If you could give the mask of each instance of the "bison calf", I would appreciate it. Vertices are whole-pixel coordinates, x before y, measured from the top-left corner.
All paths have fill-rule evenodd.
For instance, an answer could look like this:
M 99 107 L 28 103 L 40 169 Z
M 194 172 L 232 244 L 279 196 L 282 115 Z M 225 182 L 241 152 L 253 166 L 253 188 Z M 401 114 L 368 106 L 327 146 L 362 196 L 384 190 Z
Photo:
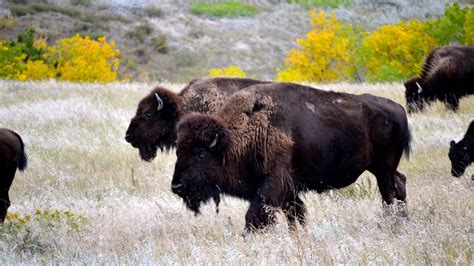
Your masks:
M 431 51 L 424 63 L 420 77 L 414 78 L 404 83 L 406 90 L 405 94 L 409 113 L 424 109 L 426 103 L 429 103 L 437 99 L 445 103 L 448 108 L 457 112 L 459 105 L 459 99 L 464 96 L 470 94 L 474 94 L 474 46 L 449 46 L 435 49 Z
M 274 221 L 274 211 L 281 208 L 286 215 L 290 226 L 294 226 L 296 222 L 304 223 L 305 205 L 299 196 L 300 192 L 314 190 L 318 192 L 351 185 L 366 169 L 375 175 L 384 202 L 391 205 L 395 200 L 406 201 L 405 178 L 397 169 L 402 153 L 409 154 L 411 138 L 404 107 L 387 99 L 366 94 L 358 95 L 322 91 L 313 88 L 290 83 L 256 85 L 235 93 L 218 112 L 211 114 L 187 114 L 179 123 L 177 137 L 177 160 L 171 186 L 173 192 L 182 197 L 187 207 L 198 215 L 201 204 L 213 199 L 218 206 L 221 193 L 251 201 L 246 216 L 246 230 L 263 228 Z
M 178 94 L 172 92 L 162 87 L 156 87 L 145 97 L 140 101 L 135 115 L 132 119 L 126 133 L 125 139 L 134 147 L 139 149 L 139 153 L 142 159 L 146 161 L 150 161 L 154 159 L 156 155 L 157 148 L 168 150 L 175 146 L 176 136 L 176 126 L 178 121 L 182 115 L 188 112 L 212 112 L 218 109 L 223 103 L 228 96 L 237 91 L 255 84 L 268 83 L 267 82 L 249 79 L 235 78 L 207 78 L 196 79 L 192 81 Z
M 0 222 L 3 223 L 10 205 L 10 201 L 8 193 L 17 169 L 23 171 L 27 165 L 27 157 L 24 148 L 24 144 L 20 136 L 16 133 L 10 130 L 4 128 L 0 128 Z
M 464 174 L 465 170 L 474 160 L 474 119 L 470 124 L 467 131 L 464 136 L 462 140 L 460 140 L 457 144 L 453 139 L 450 143 L 450 147 L 448 155 L 451 162 L 451 174 L 456 177 L 460 177 Z

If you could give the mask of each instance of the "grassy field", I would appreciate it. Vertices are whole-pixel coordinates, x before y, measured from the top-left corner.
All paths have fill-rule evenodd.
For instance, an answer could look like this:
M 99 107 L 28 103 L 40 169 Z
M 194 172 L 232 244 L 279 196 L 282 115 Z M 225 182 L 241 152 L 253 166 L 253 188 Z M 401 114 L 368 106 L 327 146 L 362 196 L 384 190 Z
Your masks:
M 0 81 L 0 127 L 11 128 L 22 135 L 30 161 L 27 170 L 17 174 L 10 191 L 12 205 L 9 210 L 12 214 L 0 231 L 0 264 L 64 262 L 82 263 L 172 264 L 176 263 L 271 264 L 446 264 L 473 265 L 474 247 L 474 185 L 471 179 L 474 167 L 469 168 L 461 179 L 450 176 L 450 164 L 447 154 L 450 139 L 461 139 L 470 120 L 474 118 L 474 97 L 461 100 L 461 112 L 455 114 L 448 111 L 440 104 L 435 104 L 424 113 L 410 116 L 409 121 L 414 136 L 413 151 L 410 161 L 403 159 L 399 170 L 407 175 L 409 219 L 400 221 L 383 215 L 380 196 L 373 176 L 365 172 L 356 184 L 345 189 L 321 194 L 307 193 L 304 200 L 308 208 L 308 226 L 295 233 L 289 232 L 281 215 L 278 224 L 263 234 L 253 235 L 245 239 L 241 237 L 248 202 L 226 197 L 217 216 L 213 202 L 202 209 L 203 215 L 196 218 L 170 190 L 170 181 L 174 168 L 175 154 L 160 155 L 151 163 L 141 162 L 137 151 L 124 141 L 125 131 L 139 101 L 151 88 L 151 84 L 109 85 L 75 84 L 50 82 L 26 83 Z M 335 84 L 316 87 L 355 93 L 367 92 L 390 98 L 404 105 L 402 85 L 361 85 Z M 178 91 L 182 84 L 163 84 Z

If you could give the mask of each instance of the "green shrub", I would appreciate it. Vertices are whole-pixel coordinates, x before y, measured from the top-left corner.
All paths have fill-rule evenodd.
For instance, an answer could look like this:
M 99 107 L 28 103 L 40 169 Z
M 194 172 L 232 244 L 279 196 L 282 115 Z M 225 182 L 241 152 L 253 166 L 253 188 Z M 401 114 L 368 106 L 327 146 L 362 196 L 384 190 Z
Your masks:
M 459 4 L 455 3 L 452 5 L 447 7 L 443 17 L 439 19 L 431 20 L 427 22 L 427 33 L 434 38 L 435 38 L 440 45 L 448 45 L 454 43 L 463 44 L 465 35 L 464 32 L 464 26 L 466 15 L 469 11 L 469 7 L 462 8 Z
M 33 11 L 31 7 L 30 6 L 16 5 L 10 5 L 9 7 L 10 11 L 13 16 L 17 16 L 18 17 L 33 13 Z
M 189 9 L 192 14 L 199 15 L 204 15 L 217 18 L 221 18 L 228 17 L 226 18 L 245 17 L 251 17 L 257 14 L 258 12 L 257 8 L 252 5 L 239 2 L 235 0 L 225 1 L 227 2 L 217 3 L 210 3 L 206 2 L 194 3 L 189 6 Z
M 92 0 L 72 0 L 71 3 L 71 4 L 76 6 L 80 5 L 88 7 L 91 6 L 92 2 Z
M 10 29 L 14 27 L 18 24 L 18 21 L 14 18 L 0 18 L 0 30 L 5 30 Z
M 160 35 L 151 39 L 151 43 L 152 49 L 156 52 L 165 54 L 167 53 L 169 49 L 166 37 L 166 36 L 162 34 Z
M 352 4 L 352 0 L 287 0 L 287 3 L 292 4 L 297 4 L 302 6 L 311 8 L 312 7 L 327 7 L 331 8 L 346 7 L 350 6 Z
M 143 24 L 141 24 L 137 26 L 128 32 L 127 31 L 127 36 L 133 40 L 140 42 L 143 42 L 147 36 L 151 34 L 153 32 L 153 28 L 147 23 Z
M 161 9 L 153 7 L 147 7 L 145 8 L 144 9 L 144 13 L 149 17 L 161 17 L 165 14 L 164 13 Z

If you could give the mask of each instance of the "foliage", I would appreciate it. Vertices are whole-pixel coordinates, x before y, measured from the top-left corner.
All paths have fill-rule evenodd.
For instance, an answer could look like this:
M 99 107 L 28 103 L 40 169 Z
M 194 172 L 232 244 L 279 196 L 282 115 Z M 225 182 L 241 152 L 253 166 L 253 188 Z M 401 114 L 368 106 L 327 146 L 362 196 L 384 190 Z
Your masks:
M 346 7 L 352 4 L 352 0 L 287 0 L 287 3 L 292 4 L 296 4 L 300 5 L 304 7 L 324 7 L 335 8 L 342 7 L 340 6 Z
M 114 47 L 116 46 L 114 41 L 108 43 L 105 37 L 101 37 L 96 41 L 87 36 L 84 38 L 77 34 L 71 38 L 67 38 L 57 41 L 55 46 L 51 46 L 48 50 L 47 55 L 49 60 L 53 61 L 57 67 L 59 79 L 75 82 L 110 82 L 117 80 L 117 71 L 120 62 L 118 58 L 120 51 Z
M 14 18 L 0 18 L 0 30 L 4 30 L 14 28 L 18 23 L 18 21 Z
M 137 41 L 138 42 L 144 42 L 145 38 L 153 32 L 153 29 L 150 24 L 146 23 L 142 24 L 141 24 L 135 27 L 127 33 L 127 36 L 133 40 Z
M 310 10 L 309 14 L 312 26 L 312 30 L 303 38 L 297 39 L 297 43 L 300 48 L 291 50 L 285 60 L 285 68 L 277 73 L 277 81 L 298 81 L 327 82 L 345 79 L 354 73 L 353 55 L 357 38 L 353 31 L 351 26 L 343 23 L 337 19 L 334 13 L 327 14 L 323 11 Z
M 213 68 L 209 70 L 209 76 L 214 77 L 218 77 L 222 76 L 229 77 L 236 77 L 245 78 L 246 76 L 245 72 L 239 67 L 234 65 L 230 65 L 229 67 L 225 68 Z
M 0 43 L 0 77 L 8 79 L 14 79 L 23 71 L 24 67 L 23 62 L 26 56 L 26 55 L 22 53 L 22 49 L 20 47 L 12 45 L 11 43 Z
M 472 26 L 469 26 L 473 19 L 472 17 L 474 8 L 464 7 L 463 9 L 457 2 L 452 5 L 447 7 L 443 17 L 439 19 L 431 20 L 427 22 L 427 31 L 429 35 L 436 39 L 439 45 L 447 45 L 455 43 L 458 44 L 468 44 L 472 40 L 465 40 L 465 35 L 472 36 L 473 32 Z M 467 29 L 465 24 L 467 20 L 468 22 Z
M 407 78 L 418 74 L 422 66 L 424 57 L 434 48 L 437 46 L 436 40 L 431 37 L 426 33 L 424 24 L 416 20 L 408 22 L 402 22 L 395 25 L 386 25 L 381 27 L 366 37 L 363 42 L 359 54 L 360 61 L 366 69 L 366 77 L 368 81 L 376 82 L 387 81 L 395 81 Z
M 36 210 L 33 215 L 26 215 L 22 216 L 16 213 L 8 213 L 6 219 L 3 230 L 9 232 L 21 230 L 23 228 L 28 226 L 32 223 L 37 223 L 44 227 L 52 228 L 60 224 L 65 224 L 71 229 L 76 230 L 80 230 L 83 226 L 86 221 L 87 220 L 85 216 L 68 211 L 48 210 Z
M 144 9 L 144 13 L 149 17 L 161 17 L 165 14 L 164 13 L 161 9 L 153 7 L 147 7 L 145 8 Z
M 167 41 L 166 36 L 162 34 L 161 34 L 156 37 L 153 37 L 151 40 L 152 49 L 156 52 L 160 53 L 165 54 L 169 51 L 169 47 Z
M 257 8 L 253 5 L 242 3 L 236 0 L 225 1 L 227 2 L 216 3 L 202 2 L 190 4 L 189 8 L 190 12 L 196 15 L 206 15 L 212 17 L 218 18 L 222 18 L 226 17 L 228 18 L 243 17 L 250 17 L 255 16 L 258 12 Z
M 73 5 L 80 5 L 88 7 L 92 5 L 92 0 L 72 0 L 71 3 Z
M 464 44 L 469 45 L 474 45 L 474 8 L 471 8 L 466 14 L 465 18 L 464 29 L 464 35 L 465 33 L 464 40 Z

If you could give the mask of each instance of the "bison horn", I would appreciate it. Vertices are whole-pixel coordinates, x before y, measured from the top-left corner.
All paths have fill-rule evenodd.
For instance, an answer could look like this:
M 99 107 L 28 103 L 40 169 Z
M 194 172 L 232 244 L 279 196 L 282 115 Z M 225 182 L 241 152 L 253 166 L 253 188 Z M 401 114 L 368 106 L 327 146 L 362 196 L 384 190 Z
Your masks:
M 218 139 L 218 135 L 217 133 L 214 139 L 211 143 L 209 147 L 209 148 L 213 148 L 217 143 Z
M 417 82 L 415 82 L 418 88 L 418 91 L 416 92 L 421 93 L 422 92 L 422 88 L 420 84 Z
M 163 105 L 163 101 L 158 94 L 159 93 L 155 93 L 155 96 L 157 100 L 158 106 L 157 105 L 157 110 L 160 111 L 163 107 L 164 103 Z

